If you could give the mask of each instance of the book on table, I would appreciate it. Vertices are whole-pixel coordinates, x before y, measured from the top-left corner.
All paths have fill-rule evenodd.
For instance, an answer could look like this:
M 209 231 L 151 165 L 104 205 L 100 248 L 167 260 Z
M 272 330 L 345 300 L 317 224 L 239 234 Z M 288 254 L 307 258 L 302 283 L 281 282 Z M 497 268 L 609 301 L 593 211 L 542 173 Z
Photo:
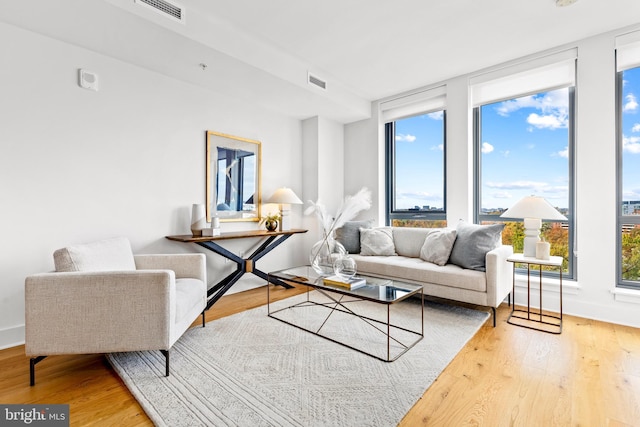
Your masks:
M 324 285 L 336 286 L 351 290 L 357 289 L 366 285 L 367 284 L 365 279 L 361 277 L 346 278 L 335 275 L 323 278 Z

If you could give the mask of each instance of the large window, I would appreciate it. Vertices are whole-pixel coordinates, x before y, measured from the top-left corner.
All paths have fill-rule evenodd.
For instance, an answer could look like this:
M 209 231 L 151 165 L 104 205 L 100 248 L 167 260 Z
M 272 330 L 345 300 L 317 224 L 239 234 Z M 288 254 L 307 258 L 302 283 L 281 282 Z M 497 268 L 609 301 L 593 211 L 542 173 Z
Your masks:
M 396 120 L 386 124 L 387 166 L 387 208 L 389 224 L 396 226 L 427 227 L 446 227 L 445 192 L 445 110 L 433 112 Z
M 619 269 L 618 281 L 621 286 L 640 288 L 640 108 L 638 104 L 638 98 L 640 94 L 640 67 L 619 71 L 617 79 L 618 144 L 619 162 L 618 203 L 619 245 Z
M 574 90 L 572 86 L 477 106 L 474 111 L 477 170 L 476 189 L 477 221 L 481 223 L 504 222 L 503 243 L 514 245 L 514 252 L 522 252 L 524 235 L 523 221 L 505 221 L 500 215 L 524 196 L 534 195 L 543 197 L 567 217 L 569 221 L 555 222 L 543 222 L 541 236 L 551 244 L 551 254 L 564 257 L 563 271 L 572 277 L 573 273 L 573 195 L 573 118 Z

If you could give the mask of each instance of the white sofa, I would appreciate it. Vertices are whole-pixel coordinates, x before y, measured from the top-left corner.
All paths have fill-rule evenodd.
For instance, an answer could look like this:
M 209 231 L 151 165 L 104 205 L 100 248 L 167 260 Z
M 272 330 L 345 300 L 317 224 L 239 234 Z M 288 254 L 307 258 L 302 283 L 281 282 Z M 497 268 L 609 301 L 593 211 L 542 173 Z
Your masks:
M 389 227 L 391 231 L 396 255 L 364 255 L 357 253 L 349 254 L 355 259 L 359 273 L 405 281 L 423 285 L 423 294 L 462 302 L 491 307 L 493 314 L 493 325 L 496 325 L 495 310 L 508 296 L 510 301 L 513 263 L 505 261 L 513 252 L 512 246 L 499 244 L 493 249 L 486 252 L 484 263 L 485 272 L 480 269 L 463 268 L 448 261 L 444 266 L 421 260 L 421 252 L 427 235 L 436 229 L 400 227 Z M 469 244 L 457 241 L 454 244 Z M 349 252 L 356 252 L 353 248 Z

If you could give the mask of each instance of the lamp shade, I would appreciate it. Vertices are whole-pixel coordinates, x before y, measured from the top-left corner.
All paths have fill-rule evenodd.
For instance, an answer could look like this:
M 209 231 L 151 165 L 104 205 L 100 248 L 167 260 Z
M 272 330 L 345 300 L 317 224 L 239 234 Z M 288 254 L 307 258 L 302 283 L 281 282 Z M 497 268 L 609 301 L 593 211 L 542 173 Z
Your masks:
M 526 196 L 517 202 L 503 213 L 500 217 L 524 219 L 527 218 L 532 218 L 548 220 L 567 220 L 567 218 L 563 215 L 544 198 L 537 196 Z
M 284 204 L 301 204 L 303 203 L 298 197 L 291 189 L 286 187 L 283 187 L 276 190 L 273 194 L 265 203 Z

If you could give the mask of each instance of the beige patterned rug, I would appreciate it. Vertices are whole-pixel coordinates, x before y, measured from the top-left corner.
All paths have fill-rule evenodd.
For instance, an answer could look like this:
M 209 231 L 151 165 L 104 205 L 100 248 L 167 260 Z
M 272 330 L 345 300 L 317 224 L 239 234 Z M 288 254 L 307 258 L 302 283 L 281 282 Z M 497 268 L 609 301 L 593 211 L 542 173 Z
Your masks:
M 425 302 L 424 320 L 425 338 L 394 362 L 387 363 L 296 328 L 267 316 L 267 307 L 261 307 L 211 322 L 205 328 L 193 327 L 171 349 L 171 376 L 164 377 L 164 358 L 160 352 L 138 352 L 110 354 L 107 358 L 157 426 L 394 426 L 398 423 L 489 316 L 487 312 L 472 310 L 456 306 Z M 332 315 L 323 327 L 326 332 L 355 344 L 359 341 L 374 352 L 380 344 L 386 349 L 386 339 L 380 340 L 380 332 L 351 316 Z M 392 306 L 391 321 L 420 329 L 420 301 L 412 299 Z M 312 324 L 317 322 L 316 315 L 323 311 L 306 309 L 301 311 L 287 310 L 281 314 Z M 349 306 L 369 315 L 386 319 L 386 306 L 368 303 Z M 305 296 L 299 295 L 278 303 L 289 305 Z

